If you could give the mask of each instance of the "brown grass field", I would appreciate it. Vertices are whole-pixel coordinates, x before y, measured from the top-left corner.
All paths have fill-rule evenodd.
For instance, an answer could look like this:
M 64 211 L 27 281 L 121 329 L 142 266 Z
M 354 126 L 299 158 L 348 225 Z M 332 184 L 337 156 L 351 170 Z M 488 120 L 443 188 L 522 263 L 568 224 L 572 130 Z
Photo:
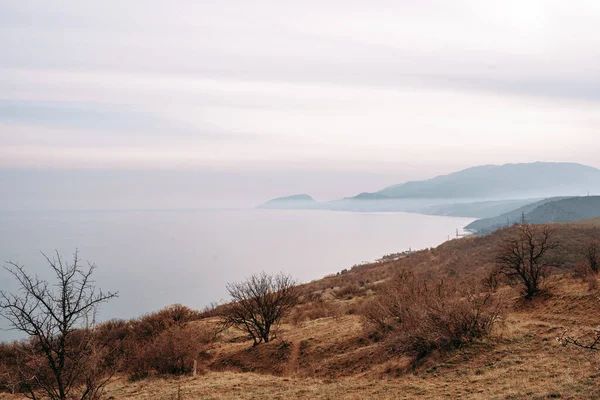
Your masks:
M 518 309 L 510 313 L 491 339 L 447 354 L 437 354 L 415 368 L 407 368 L 403 359 L 374 344 L 361 345 L 362 331 L 360 317 L 351 315 L 323 318 L 303 323 L 299 329 L 289 326 L 283 326 L 280 340 L 253 348 L 232 333 L 228 340 L 216 344 L 210 351 L 213 361 L 206 372 L 199 376 L 168 379 L 158 378 L 135 382 L 119 379 L 110 385 L 106 395 L 115 399 L 176 399 L 179 387 L 181 398 L 196 399 L 355 399 L 374 398 L 383 399 L 416 398 L 435 399 L 440 398 L 499 399 L 600 398 L 600 388 L 598 384 L 600 360 L 597 355 L 586 351 L 563 346 L 555 340 L 565 328 L 582 334 L 596 327 L 598 319 L 598 294 L 588 292 L 587 284 L 568 278 L 559 278 L 553 285 L 553 294 L 547 298 L 535 300 L 534 304 L 516 305 Z
M 582 225 L 557 225 L 557 232 L 563 244 L 564 268 L 556 271 L 549 281 L 547 293 L 531 301 L 522 301 L 516 288 L 504 286 L 499 291 L 505 301 L 506 313 L 490 337 L 452 351 L 434 353 L 415 364 L 387 342 L 375 342 L 367 337 L 360 311 L 362 304 L 377 294 L 379 286 L 400 268 L 415 268 L 441 276 L 477 276 L 493 265 L 493 250 L 506 231 L 483 237 L 470 237 L 446 242 L 437 248 L 421 251 L 396 261 L 358 266 L 347 272 L 302 285 L 304 300 L 285 321 L 274 341 L 254 347 L 242 332 L 231 329 L 222 332 L 204 349 L 200 374 L 195 377 L 153 377 L 133 382 L 122 376 L 116 377 L 105 390 L 105 399 L 351 399 L 445 399 L 587 399 L 600 398 L 600 356 L 593 351 L 563 345 L 556 339 L 566 330 L 573 336 L 589 337 L 600 324 L 600 291 L 596 284 L 597 277 L 576 278 L 573 273 L 578 253 L 570 250 L 589 238 L 600 239 L 600 227 L 594 224 Z M 213 317 L 191 322 L 185 329 L 203 331 L 211 330 L 219 321 Z M 0 399 L 17 399 L 21 397 L 0 393 Z

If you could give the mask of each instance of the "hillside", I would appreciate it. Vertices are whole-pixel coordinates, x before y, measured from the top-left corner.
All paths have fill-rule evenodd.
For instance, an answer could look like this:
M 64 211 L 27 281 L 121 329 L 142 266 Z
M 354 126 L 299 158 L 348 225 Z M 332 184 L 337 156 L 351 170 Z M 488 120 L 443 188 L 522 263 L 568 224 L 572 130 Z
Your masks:
M 541 224 L 556 222 L 570 222 L 585 219 L 600 217 L 600 196 L 589 196 L 585 197 L 576 197 L 547 203 L 537 208 L 525 216 L 530 223 Z
M 408 268 L 443 277 L 480 276 L 494 264 L 494 254 L 502 239 L 513 232 L 509 228 L 484 237 L 472 237 L 449 241 L 436 248 L 418 252 L 396 261 L 358 266 L 345 272 L 303 285 L 304 299 L 283 326 L 278 340 L 253 348 L 241 332 L 230 330 L 223 332 L 206 350 L 203 377 L 132 382 L 120 378 L 108 388 L 107 394 L 119 399 L 172 398 L 179 388 L 186 398 L 226 399 L 230 398 L 345 399 L 369 398 L 390 399 L 419 397 L 428 399 L 447 398 L 494 399 L 519 398 L 597 398 L 600 394 L 596 369 L 597 355 L 560 345 L 555 339 L 565 328 L 581 334 L 593 331 L 598 323 L 598 289 L 589 290 L 589 284 L 560 273 L 554 278 L 550 296 L 528 304 L 521 304 L 514 289 L 506 286 L 502 291 L 508 312 L 491 338 L 451 352 L 435 354 L 411 368 L 408 358 L 382 342 L 374 341 L 367 336 L 360 313 L 365 304 L 380 292 L 383 283 L 398 271 Z M 600 237 L 600 228 L 572 225 L 555 225 L 554 229 L 563 246 L 561 256 L 567 271 L 579 260 L 578 244 L 592 237 Z M 189 329 L 203 330 L 217 323 L 217 319 L 209 318 L 191 323 Z
M 463 217 L 478 218 L 491 218 L 537 202 L 540 199 L 523 199 L 521 200 L 507 200 L 491 201 L 468 203 L 457 203 L 417 207 L 409 211 L 430 215 Z
M 205 375 L 178 379 L 148 380 L 133 383 L 121 378 L 108 388 L 107 395 L 119 399 L 173 399 L 180 387 L 183 398 L 228 399 L 349 399 L 420 399 L 459 398 L 484 400 L 499 399 L 599 398 L 600 390 L 597 381 L 597 355 L 561 346 L 555 339 L 564 327 L 576 324 L 582 330 L 592 330 L 598 322 L 591 316 L 599 310 L 594 298 L 583 283 L 563 280 L 555 283 L 554 296 L 546 302 L 515 310 L 508 315 L 492 340 L 426 361 L 416 369 L 406 369 L 403 359 L 390 350 L 384 351 L 376 344 L 364 343 L 360 317 L 356 315 L 332 315 L 283 327 L 283 339 L 260 349 L 249 349 L 245 343 L 228 343 L 213 352 L 218 357 L 239 357 L 237 361 L 222 371 L 207 371 Z M 267 354 L 271 356 L 273 371 L 261 371 L 260 364 Z
M 600 217 L 596 218 L 585 219 L 577 221 L 574 222 L 575 224 L 586 225 L 600 226 Z
M 498 229 L 504 226 L 511 225 L 519 222 L 524 214 L 526 222 L 537 224 L 541 224 L 557 222 L 571 222 L 600 216 L 600 196 L 587 196 L 585 197 L 559 198 L 549 198 L 514 210 L 496 217 L 478 220 L 468 225 L 465 229 L 471 230 L 480 233 L 488 233 Z
M 538 207 L 549 202 L 565 199 L 564 197 L 555 197 L 542 200 L 523 206 L 493 217 L 480 219 L 471 223 L 464 228 L 468 230 L 481 233 L 488 233 L 503 227 L 512 225 L 521 221 L 523 214 L 527 215 Z
M 258 206 L 258 208 L 291 209 L 297 209 L 310 208 L 316 205 L 317 203 L 310 195 L 304 194 L 297 194 L 294 195 L 272 199 Z

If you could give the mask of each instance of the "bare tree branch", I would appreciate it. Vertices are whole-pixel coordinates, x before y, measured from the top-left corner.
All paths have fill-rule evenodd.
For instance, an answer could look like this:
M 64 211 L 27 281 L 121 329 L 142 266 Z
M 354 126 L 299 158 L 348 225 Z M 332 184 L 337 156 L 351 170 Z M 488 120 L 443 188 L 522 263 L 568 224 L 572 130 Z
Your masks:
M 262 272 L 261 274 L 253 275 L 244 282 L 227 284 L 227 289 L 233 300 L 230 304 L 226 305 L 222 314 L 222 326 L 233 326 L 245 331 L 253 341 L 254 345 L 272 340 L 272 332 L 276 332 L 282 318 L 298 303 L 299 295 L 295 280 L 288 275 L 280 274 L 273 276 Z
M 541 227 L 534 225 L 524 224 L 518 226 L 516 234 L 504 240 L 496 258 L 497 266 L 496 273 L 504 275 L 510 279 L 516 279 L 523 285 L 525 298 L 530 299 L 539 293 L 542 288 L 543 281 L 547 277 L 549 268 L 548 254 L 559 247 L 559 242 L 554 239 L 554 233 L 548 226 Z
M 97 393 L 105 382 L 96 376 L 100 359 L 94 333 L 94 316 L 99 305 L 117 296 L 117 293 L 105 292 L 96 289 L 90 277 L 97 266 L 89 263 L 87 270 L 81 266 L 78 251 L 74 252 L 72 264 L 65 263 L 58 252 L 51 258 L 41 253 L 56 276 L 54 286 L 35 275 L 30 274 L 19 264 L 9 261 L 4 268 L 14 277 L 19 286 L 19 294 L 10 294 L 0 290 L 0 315 L 7 319 L 14 329 L 25 333 L 30 336 L 32 353 L 28 355 L 26 365 L 30 366 L 28 373 L 33 375 L 24 386 L 31 399 L 47 396 L 51 399 L 60 399 L 75 398 L 86 399 Z

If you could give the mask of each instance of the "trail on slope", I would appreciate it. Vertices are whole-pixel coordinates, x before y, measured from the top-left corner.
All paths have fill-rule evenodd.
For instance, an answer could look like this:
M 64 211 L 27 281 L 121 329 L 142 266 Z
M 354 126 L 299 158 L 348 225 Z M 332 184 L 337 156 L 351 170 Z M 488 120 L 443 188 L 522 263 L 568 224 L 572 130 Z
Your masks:
M 285 375 L 290 376 L 298 372 L 299 368 L 299 363 L 298 359 L 300 354 L 300 340 L 294 340 L 291 344 L 290 354 L 288 362 L 285 369 Z

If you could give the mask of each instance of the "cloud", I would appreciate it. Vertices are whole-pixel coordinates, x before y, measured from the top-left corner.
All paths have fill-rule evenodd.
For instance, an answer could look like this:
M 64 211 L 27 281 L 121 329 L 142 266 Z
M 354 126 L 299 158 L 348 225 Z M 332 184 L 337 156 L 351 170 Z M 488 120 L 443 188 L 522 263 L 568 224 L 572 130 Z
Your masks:
M 151 133 L 157 130 L 173 129 L 175 124 L 158 118 L 150 114 L 120 109 L 103 105 L 50 101 L 46 102 L 28 101 L 17 101 L 1 100 L 0 105 L 0 122 L 24 123 L 45 126 L 52 128 L 63 128 L 84 130 L 115 131 L 126 131 L 132 134 Z
M 597 42 L 600 11 L 597 1 L 577 0 L 568 4 L 547 0 L 505 2 L 464 0 L 452 2 L 376 1 L 289 2 L 283 1 L 230 2 L 160 1 L 128 2 L 56 1 L 51 4 L 28 0 L 0 3 L 0 93 L 1 165 L 74 168 L 93 163 L 104 167 L 139 166 L 225 165 L 241 169 L 254 166 L 344 169 L 390 169 L 432 163 L 449 165 L 551 159 L 597 162 L 588 150 L 598 144 L 597 104 L 600 99 L 600 47 Z

